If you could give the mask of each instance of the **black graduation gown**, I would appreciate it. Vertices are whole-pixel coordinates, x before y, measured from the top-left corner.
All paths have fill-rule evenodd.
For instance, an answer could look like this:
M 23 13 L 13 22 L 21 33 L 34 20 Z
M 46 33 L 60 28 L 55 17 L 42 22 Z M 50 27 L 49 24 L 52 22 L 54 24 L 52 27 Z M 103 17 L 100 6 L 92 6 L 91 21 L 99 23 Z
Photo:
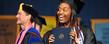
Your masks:
M 94 33 L 92 32 L 90 28 L 84 26 L 80 27 L 82 28 L 82 30 L 84 38 L 84 43 L 82 44 L 96 44 L 96 39 Z M 45 34 L 43 38 L 43 40 L 44 44 L 49 44 L 48 39 L 48 37 L 52 34 L 52 30 L 51 30 L 46 33 Z

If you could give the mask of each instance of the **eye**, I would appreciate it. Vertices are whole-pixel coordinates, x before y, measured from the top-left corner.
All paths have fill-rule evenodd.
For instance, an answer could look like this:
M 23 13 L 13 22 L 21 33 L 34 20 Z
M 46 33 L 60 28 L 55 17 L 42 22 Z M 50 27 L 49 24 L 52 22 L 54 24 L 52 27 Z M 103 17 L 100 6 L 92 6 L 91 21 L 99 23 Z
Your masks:
M 20 11 L 19 13 L 18 11 L 18 15 L 21 15 Z
M 64 8 L 63 11 L 66 12 L 69 10 L 66 8 Z
M 61 11 L 61 8 L 59 8 L 58 11 Z

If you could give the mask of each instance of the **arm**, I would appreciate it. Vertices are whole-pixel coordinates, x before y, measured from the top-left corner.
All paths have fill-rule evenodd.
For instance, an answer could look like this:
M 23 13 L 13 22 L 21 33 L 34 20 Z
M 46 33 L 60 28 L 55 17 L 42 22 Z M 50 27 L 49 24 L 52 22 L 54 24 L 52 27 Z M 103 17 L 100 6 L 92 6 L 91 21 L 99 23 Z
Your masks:
M 84 44 L 96 44 L 96 39 L 94 33 L 90 30 L 92 29 L 86 29 L 86 31 L 84 31 Z
M 51 31 L 49 31 L 45 33 L 43 39 L 44 44 L 49 44 L 49 40 L 48 39 L 51 34 Z

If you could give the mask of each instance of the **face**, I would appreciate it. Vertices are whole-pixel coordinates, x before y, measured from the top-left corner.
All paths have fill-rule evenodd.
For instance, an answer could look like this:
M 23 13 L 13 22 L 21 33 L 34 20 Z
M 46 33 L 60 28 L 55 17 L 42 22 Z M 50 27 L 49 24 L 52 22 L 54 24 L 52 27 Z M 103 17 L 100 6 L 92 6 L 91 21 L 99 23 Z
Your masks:
M 26 11 L 25 13 L 22 9 L 22 11 L 19 11 L 16 16 L 17 20 L 17 24 L 21 24 L 21 25 L 25 23 L 25 21 L 26 23 L 28 19 L 27 18 Z
M 59 6 L 59 9 L 57 13 L 58 19 L 60 23 L 65 23 L 69 21 L 70 21 L 71 15 L 71 6 L 70 8 L 69 4 L 65 3 L 61 3 Z

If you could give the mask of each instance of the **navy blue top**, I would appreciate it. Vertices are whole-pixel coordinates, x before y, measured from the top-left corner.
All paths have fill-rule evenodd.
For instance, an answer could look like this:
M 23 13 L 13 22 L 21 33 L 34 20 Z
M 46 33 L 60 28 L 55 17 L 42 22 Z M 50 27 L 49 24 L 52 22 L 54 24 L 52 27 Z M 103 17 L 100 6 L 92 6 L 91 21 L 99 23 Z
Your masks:
M 39 44 L 37 43 L 42 44 L 42 42 L 40 34 L 35 28 L 30 28 L 27 32 L 23 40 L 22 44 Z

